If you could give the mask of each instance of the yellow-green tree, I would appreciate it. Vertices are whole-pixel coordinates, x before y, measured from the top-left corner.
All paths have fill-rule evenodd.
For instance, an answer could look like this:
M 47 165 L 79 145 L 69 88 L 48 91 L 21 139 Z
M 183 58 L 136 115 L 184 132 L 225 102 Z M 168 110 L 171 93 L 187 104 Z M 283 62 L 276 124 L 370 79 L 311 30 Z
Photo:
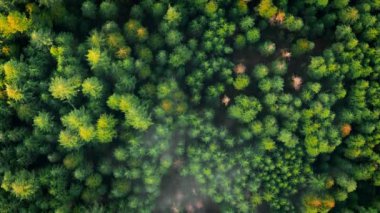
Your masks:
M 272 0 L 261 0 L 261 1 L 257 7 L 256 8 L 256 9 L 260 16 L 268 19 L 272 17 L 276 14 L 278 10 L 276 6 L 274 6 Z
M 26 32 L 29 28 L 31 24 L 31 22 L 25 15 L 20 13 L 21 12 L 13 11 L 8 14 L 8 16 L 4 16 L 3 14 L 0 14 L 0 33 L 6 37 L 9 37 L 17 33 L 22 33 Z
M 9 171 L 5 172 L 2 182 L 1 187 L 4 190 L 10 192 L 16 197 L 20 199 L 29 199 L 33 197 L 36 193 L 38 190 L 38 184 L 36 179 L 33 173 L 31 173 L 26 170 L 22 170 L 13 174 Z
M 49 88 L 49 90 L 52 96 L 57 99 L 62 100 L 69 100 L 76 96 L 79 90 L 79 88 L 81 84 L 80 79 L 79 79 L 75 77 L 68 78 L 66 79 L 62 77 L 54 77 L 51 82 Z

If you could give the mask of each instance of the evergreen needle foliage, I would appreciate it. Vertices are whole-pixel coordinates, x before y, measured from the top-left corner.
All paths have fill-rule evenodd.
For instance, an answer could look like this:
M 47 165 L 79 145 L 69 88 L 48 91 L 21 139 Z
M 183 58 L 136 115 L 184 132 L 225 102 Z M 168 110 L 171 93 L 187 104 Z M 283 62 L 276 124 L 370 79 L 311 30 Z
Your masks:
M 154 0 L 0 0 L 0 212 L 188 212 L 360 212 L 380 212 L 380 0 L 196 0 L 192 1 Z

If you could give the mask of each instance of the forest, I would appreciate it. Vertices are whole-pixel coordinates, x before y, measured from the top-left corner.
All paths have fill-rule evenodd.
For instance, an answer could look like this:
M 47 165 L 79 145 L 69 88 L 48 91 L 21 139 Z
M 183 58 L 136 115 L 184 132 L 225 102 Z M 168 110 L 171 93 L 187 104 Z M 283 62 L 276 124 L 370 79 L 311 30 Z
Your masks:
M 246 213 L 328 213 L 380 213 L 380 23 L 380 0 L 0 0 L 0 212 L 106 213 L 111 212 L 152 213 Z

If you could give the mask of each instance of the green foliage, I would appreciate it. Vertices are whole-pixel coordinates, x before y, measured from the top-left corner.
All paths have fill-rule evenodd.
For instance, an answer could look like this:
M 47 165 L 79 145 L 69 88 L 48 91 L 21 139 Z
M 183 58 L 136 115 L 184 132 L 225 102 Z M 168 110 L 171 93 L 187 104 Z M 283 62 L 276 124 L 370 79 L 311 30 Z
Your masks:
M 339 8 L 343 8 L 349 4 L 349 0 L 333 0 L 332 3 L 334 7 Z
M 348 193 L 352 192 L 356 189 L 357 185 L 357 184 L 354 180 L 349 178 L 350 177 L 344 176 L 339 176 L 336 181 L 337 181 L 337 184 L 345 189 Z
M 0 14 L 0 32 L 3 36 L 8 37 L 12 36 L 17 33 L 22 33 L 26 32 L 29 28 L 31 24 L 30 20 L 27 18 L 25 14 L 21 14 L 20 12 L 16 11 L 11 11 L 6 17 L 4 14 Z
M 309 4 L 314 4 L 319 7 L 326 7 L 328 4 L 329 0 L 306 0 L 305 2 Z
M 263 99 L 264 104 L 266 104 L 268 106 L 272 106 L 277 102 L 278 98 L 275 94 L 271 93 L 269 93 L 265 95 Z
M 351 24 L 358 20 L 359 18 L 359 11 L 355 8 L 349 7 L 340 11 L 339 16 L 340 21 L 344 23 L 345 24 Z
M 182 18 L 181 14 L 175 6 L 170 6 L 169 4 L 169 6 L 164 17 L 164 21 L 165 20 L 170 24 L 174 25 L 178 24 L 181 20 Z
M 79 148 L 81 146 L 80 139 L 77 135 L 69 130 L 64 130 L 60 132 L 58 141 L 61 146 L 67 149 Z
M 263 149 L 267 151 L 272 151 L 276 149 L 276 144 L 272 139 L 268 138 L 265 138 L 261 140 L 261 144 L 262 148 Z
M 240 28 L 245 31 L 248 32 L 253 27 L 255 23 L 254 20 L 255 22 L 254 18 L 253 18 L 249 16 L 244 16 L 246 17 L 243 17 L 240 23 Z
M 284 22 L 284 27 L 290 31 L 297 31 L 301 30 L 304 25 L 303 20 L 300 18 L 295 17 L 291 15 L 289 16 L 287 16 Z
M 29 199 L 33 198 L 38 190 L 38 183 L 34 174 L 29 172 L 25 170 L 23 170 L 16 172 L 13 174 L 9 171 L 5 172 L 2 182 L 1 187 L 4 190 L 13 194 L 16 198 L 21 199 Z
M 91 118 L 87 112 L 83 109 L 79 109 L 81 110 L 74 110 L 67 114 L 61 117 L 62 124 L 66 127 L 73 130 L 79 129 L 79 127 L 89 124 L 91 122 Z
M 86 56 L 89 63 L 92 67 L 96 67 L 96 66 L 99 62 L 100 61 L 101 53 L 99 49 L 92 49 L 88 50 L 88 52 Z
M 306 53 L 311 51 L 314 47 L 316 45 L 312 42 L 305 39 L 298 39 L 295 44 L 294 43 L 291 49 L 292 54 L 295 54 L 293 55 L 298 56 Z
M 205 6 L 205 14 L 209 16 L 214 15 L 218 8 L 218 5 L 216 1 L 209 1 Z
M 108 20 L 115 19 L 117 17 L 118 13 L 118 9 L 116 4 L 110 1 L 103 1 L 100 5 L 99 10 L 100 14 L 103 18 Z
M 94 0 L 14 0 L 0 2 L 0 175 L 1 179 L 0 212 L 206 212 L 378 212 L 380 208 L 378 189 L 380 182 L 379 164 L 380 125 L 380 84 L 379 19 L 380 1 L 318 0 L 293 1 L 283 0 L 238 1 L 204 0 L 187 1 L 155 0 L 130 1 Z
M 260 16 L 261 16 L 268 19 L 275 15 L 278 9 L 273 5 L 272 0 L 261 0 L 259 4 L 256 9 Z
M 177 68 L 184 65 L 191 59 L 192 53 L 186 46 L 177 46 L 174 50 L 172 54 L 170 54 L 169 59 L 169 63 L 172 67 Z
M 267 76 L 269 72 L 269 71 L 268 67 L 263 64 L 257 64 L 254 68 L 252 72 L 252 75 L 257 79 L 261 79 Z
M 83 2 L 83 3 L 81 8 L 83 16 L 89 18 L 94 19 L 96 16 L 97 8 L 95 4 L 91 1 L 87 1 Z
M 62 77 L 57 77 L 53 78 L 50 84 L 49 89 L 50 92 L 53 97 L 60 100 L 70 100 L 76 96 L 78 92 L 78 88 L 79 88 L 81 83 L 79 78 L 74 77 L 68 78 L 66 79 Z
M 165 38 L 166 43 L 170 46 L 175 46 L 179 44 L 182 40 L 183 38 L 182 34 L 178 31 L 174 30 L 172 30 L 168 32 L 166 36 L 166 40 Z
M 11 60 L 3 64 L 3 68 L 4 80 L 5 82 L 10 83 L 19 81 L 23 74 L 23 68 L 21 63 L 17 63 L 17 61 L 13 60 Z
M 140 102 L 135 96 L 131 95 L 119 95 L 113 94 L 115 95 L 110 96 L 107 102 L 107 104 L 110 108 L 115 110 L 119 110 L 125 113 L 126 124 L 131 126 L 136 129 L 141 130 L 145 130 L 151 126 L 152 122 L 150 118 L 147 114 L 145 107 L 140 104 Z
M 259 50 L 260 54 L 262 54 L 264 56 L 268 56 L 274 53 L 276 49 L 276 47 L 275 43 L 274 43 L 270 41 L 267 41 L 265 42 L 261 44 L 260 43 Z
M 246 39 L 250 44 L 251 42 L 251 44 L 256 42 L 259 41 L 260 37 L 260 32 L 259 30 L 254 28 L 255 29 L 251 29 L 247 31 L 246 35 Z
M 338 40 L 339 39 L 348 39 L 353 37 L 355 35 L 352 32 L 352 30 L 350 26 L 342 25 L 338 25 L 336 29 L 335 34 Z
M 277 136 L 277 140 L 283 143 L 287 147 L 293 147 L 297 145 L 298 141 L 299 140 L 288 131 L 286 130 L 281 130 L 278 137 Z
M 265 93 L 270 91 L 272 87 L 270 79 L 263 79 L 259 81 L 258 87 L 261 91 Z
M 234 45 L 237 49 L 241 49 L 245 47 L 246 45 L 246 37 L 244 35 L 240 34 L 236 36 Z
M 375 178 L 373 178 L 374 180 L 374 184 L 375 186 L 379 186 L 380 184 L 380 172 L 376 172 L 373 177 Z
M 185 100 L 185 96 L 184 94 L 180 89 L 176 81 L 172 80 L 171 80 L 164 82 L 160 83 L 157 87 L 156 95 L 161 102 L 160 107 L 157 107 L 155 111 L 156 115 L 159 117 L 166 115 L 166 116 L 171 115 L 175 115 L 177 116 L 182 114 L 186 111 L 187 107 Z
M 250 97 L 242 95 L 241 96 L 237 96 L 234 101 L 235 103 L 233 106 L 229 107 L 228 112 L 231 117 L 237 119 L 242 122 L 247 123 L 253 121 L 256 116 L 262 109 L 262 107 L 259 101 L 254 97 Z
M 97 98 L 101 97 L 103 88 L 102 84 L 96 77 L 92 77 L 84 80 L 82 84 L 82 90 L 83 94 L 84 94 L 92 98 Z
M 78 152 L 73 152 L 75 153 L 71 153 L 65 156 L 63 160 L 63 165 L 68 169 L 72 169 L 70 170 L 77 168 L 79 165 L 83 160 L 83 158 L 82 153 Z
M 116 137 L 117 133 L 115 129 L 116 124 L 117 122 L 115 118 L 113 118 L 113 116 L 105 114 L 102 114 L 97 121 L 96 126 L 96 136 L 100 143 L 108 143 L 110 142 Z
M 52 118 L 50 114 L 46 112 L 39 112 L 39 114 L 38 115 L 34 117 L 33 122 L 34 126 L 36 126 L 38 130 L 40 130 L 44 132 L 49 132 L 53 127 L 53 123 Z
M 96 188 L 100 186 L 102 181 L 102 176 L 99 174 L 93 174 L 87 177 L 85 182 L 86 186 L 88 186 L 90 188 Z
M 285 61 L 281 60 L 276 60 L 274 61 L 273 61 L 271 65 L 272 71 L 275 74 L 280 75 L 284 75 L 287 71 L 287 65 Z
M 249 76 L 242 74 L 244 75 L 238 75 L 234 81 L 233 84 L 236 90 L 242 90 L 244 89 L 249 85 L 250 81 Z
M 313 78 L 315 79 L 319 79 L 323 77 L 326 77 L 328 74 L 327 65 L 326 67 L 325 61 L 323 57 L 312 57 L 311 61 L 308 68 L 308 75 Z

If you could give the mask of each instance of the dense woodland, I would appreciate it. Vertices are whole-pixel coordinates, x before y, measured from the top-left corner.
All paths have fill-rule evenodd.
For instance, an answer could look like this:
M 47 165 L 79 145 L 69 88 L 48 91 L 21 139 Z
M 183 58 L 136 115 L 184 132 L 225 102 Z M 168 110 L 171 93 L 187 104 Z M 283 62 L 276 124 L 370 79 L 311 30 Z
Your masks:
M 0 212 L 187 212 L 316 212 L 375 213 L 380 211 L 380 23 L 380 0 L 119 0 L 0 0 Z

